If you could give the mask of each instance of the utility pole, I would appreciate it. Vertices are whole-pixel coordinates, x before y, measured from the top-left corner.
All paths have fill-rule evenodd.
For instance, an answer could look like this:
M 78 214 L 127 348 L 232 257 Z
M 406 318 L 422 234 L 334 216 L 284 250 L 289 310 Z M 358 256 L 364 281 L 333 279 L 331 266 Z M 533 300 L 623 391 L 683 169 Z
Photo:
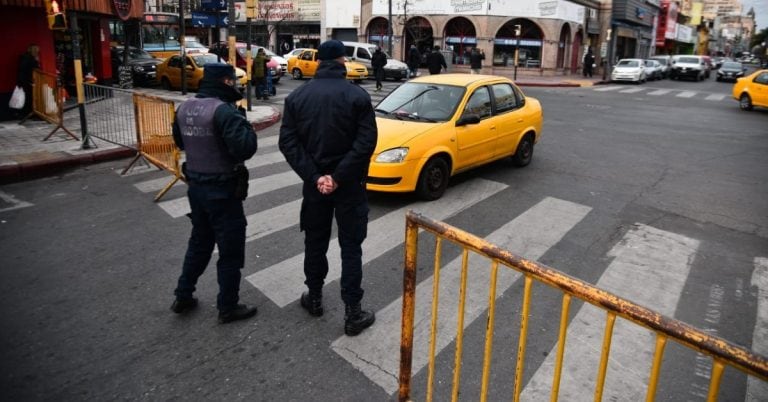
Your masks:
M 393 37 L 392 14 L 392 0 L 388 0 L 388 25 L 387 29 L 388 41 L 388 53 L 390 57 L 393 57 Z
M 514 66 L 514 74 L 513 81 L 516 81 L 518 64 L 519 54 L 519 46 L 521 34 L 521 26 L 522 25 L 519 24 L 515 25 L 515 34 L 516 38 L 515 43 Z
M 228 51 L 229 49 L 228 61 L 232 66 L 236 67 L 236 43 L 235 28 L 236 30 L 235 21 L 235 0 L 229 0 L 228 9 L 228 17 L 229 21 L 228 28 Z
M 247 69 L 246 74 L 248 78 L 246 90 L 247 108 L 248 112 L 252 110 L 251 90 L 252 90 L 252 52 L 251 48 L 252 36 L 252 21 L 257 15 L 258 0 L 246 0 L 246 10 L 247 32 L 246 59 L 246 67 Z
M 84 106 L 85 100 L 83 81 L 81 53 L 79 36 L 80 32 L 78 25 L 78 20 L 76 12 L 71 12 L 69 16 L 72 41 L 72 46 L 74 70 L 75 74 L 78 109 L 80 119 L 82 140 L 81 149 L 88 149 L 92 148 L 92 142 L 88 134 L 87 125 L 87 120 L 85 116 L 85 110 Z
M 186 72 L 186 62 L 185 39 L 185 33 L 184 10 L 184 0 L 179 0 L 179 17 L 180 35 L 179 39 L 180 47 L 181 69 L 180 77 L 181 79 L 181 87 L 182 95 L 185 95 L 187 93 Z

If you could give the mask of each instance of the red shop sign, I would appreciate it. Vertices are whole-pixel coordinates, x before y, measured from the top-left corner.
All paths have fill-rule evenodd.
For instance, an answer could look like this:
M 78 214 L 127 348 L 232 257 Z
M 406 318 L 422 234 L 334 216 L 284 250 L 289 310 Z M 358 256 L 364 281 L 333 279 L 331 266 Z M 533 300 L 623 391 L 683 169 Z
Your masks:
M 115 9 L 117 15 L 120 19 L 125 20 L 129 19 L 132 6 L 132 0 L 112 0 L 113 5 Z

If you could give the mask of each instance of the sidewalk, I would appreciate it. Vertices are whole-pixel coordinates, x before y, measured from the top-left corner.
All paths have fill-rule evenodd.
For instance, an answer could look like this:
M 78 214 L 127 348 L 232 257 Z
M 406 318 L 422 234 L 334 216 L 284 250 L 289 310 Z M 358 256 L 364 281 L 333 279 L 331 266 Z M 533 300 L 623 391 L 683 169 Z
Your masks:
M 30 119 L 20 126 L 17 121 L 8 121 L 0 122 L 0 184 L 15 182 L 52 175 L 65 169 L 81 165 L 131 157 L 136 153 L 131 149 L 106 142 L 92 137 L 95 147 L 82 150 L 82 143 L 73 139 L 60 129 L 45 142 L 41 141 L 53 130 L 53 125 L 38 119 Z M 569 87 L 590 86 L 603 83 L 601 77 L 585 78 L 575 75 L 542 76 L 519 72 L 515 83 L 522 87 Z M 281 112 L 272 105 L 252 106 L 252 111 L 247 112 L 247 118 L 258 132 L 278 122 L 281 118 Z M 81 136 L 78 108 L 73 108 L 65 112 L 65 126 L 79 137 Z M 195 94 L 182 95 L 177 92 L 171 93 L 157 89 L 141 88 L 142 92 L 181 101 Z M 511 68 L 508 72 L 495 72 L 513 79 Z
M 22 126 L 15 120 L 0 122 L 0 184 L 15 182 L 52 175 L 69 168 L 81 165 L 131 157 L 135 155 L 135 150 L 90 137 L 94 145 L 88 149 L 82 149 L 82 142 L 75 140 L 60 129 L 46 141 L 41 141 L 53 130 L 54 126 L 36 118 L 27 120 Z M 281 113 L 274 106 L 260 105 L 245 113 L 256 131 L 260 131 L 280 121 Z M 81 137 L 78 107 L 65 111 L 65 126 L 77 136 Z M 158 95 L 180 101 L 195 94 L 182 95 L 178 93 L 171 94 L 167 92 L 153 89 L 141 89 L 141 91 L 153 95 Z

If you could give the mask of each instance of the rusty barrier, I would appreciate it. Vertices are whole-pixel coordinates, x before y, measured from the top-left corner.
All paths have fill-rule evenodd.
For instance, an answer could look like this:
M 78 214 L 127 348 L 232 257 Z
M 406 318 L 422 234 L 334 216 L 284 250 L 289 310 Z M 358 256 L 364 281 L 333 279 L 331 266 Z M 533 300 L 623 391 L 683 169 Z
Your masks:
M 647 328 L 656 334 L 655 347 L 646 393 L 646 401 L 654 401 L 667 339 L 710 357 L 713 362 L 706 401 L 716 401 L 725 367 L 730 366 L 763 381 L 768 380 L 768 359 L 739 346 L 687 324 L 660 314 L 539 263 L 523 259 L 484 240 L 446 224 L 410 211 L 406 214 L 406 242 L 403 293 L 401 347 L 398 400 L 411 401 L 412 364 L 414 341 L 414 326 L 418 241 L 420 228 L 436 236 L 432 309 L 425 400 L 432 401 L 435 366 L 435 338 L 437 330 L 438 292 L 440 277 L 440 264 L 443 239 L 462 248 L 462 259 L 458 306 L 459 311 L 455 345 L 455 355 L 451 388 L 451 401 L 458 401 L 464 331 L 463 318 L 467 294 L 468 260 L 470 251 L 490 260 L 490 280 L 488 292 L 488 311 L 480 385 L 480 397 L 476 398 L 462 394 L 462 399 L 487 401 L 495 317 L 496 284 L 500 265 L 524 274 L 522 304 L 512 400 L 519 401 L 522 389 L 532 285 L 535 280 L 563 293 L 557 351 L 552 381 L 551 401 L 558 401 L 571 298 L 576 298 L 606 311 L 606 319 L 599 365 L 597 371 L 594 400 L 602 401 L 614 324 L 618 316 L 632 324 Z
M 132 149 L 137 150 L 135 118 L 133 104 L 133 91 L 89 83 L 83 83 L 85 98 L 84 107 L 88 136 L 100 139 L 106 142 Z
M 74 139 L 79 141 L 79 138 L 64 126 L 63 109 L 63 105 L 65 94 L 64 88 L 60 86 L 58 76 L 48 73 L 36 68 L 33 72 L 32 107 L 32 112 L 19 123 L 21 124 L 34 115 L 56 126 L 42 141 L 48 140 L 54 133 L 60 129 Z
M 179 180 L 185 181 L 180 168 L 180 151 L 174 143 L 172 135 L 172 125 L 175 113 L 174 102 L 171 100 L 138 93 L 133 93 L 133 100 L 138 154 L 132 160 L 121 174 L 125 174 L 139 159 L 143 158 L 159 168 L 169 172 L 174 176 L 171 180 L 156 196 L 154 200 L 159 201 L 166 192 Z

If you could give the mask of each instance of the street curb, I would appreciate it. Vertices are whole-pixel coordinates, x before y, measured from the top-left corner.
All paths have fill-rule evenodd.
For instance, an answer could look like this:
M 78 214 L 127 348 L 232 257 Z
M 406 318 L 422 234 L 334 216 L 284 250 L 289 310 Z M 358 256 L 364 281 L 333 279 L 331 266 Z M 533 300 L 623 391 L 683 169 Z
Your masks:
M 64 170 L 84 165 L 127 158 L 136 156 L 136 150 L 129 148 L 120 147 L 106 150 L 75 154 L 69 154 L 64 156 L 5 165 L 0 165 L 0 184 L 7 184 L 54 175 Z M 273 107 L 273 114 L 264 119 L 250 123 L 255 131 L 263 130 L 279 122 L 282 116 L 278 110 Z
M 562 82 L 558 83 L 533 82 L 516 82 L 516 85 L 520 87 L 580 87 L 580 84 L 570 83 L 566 83 Z

